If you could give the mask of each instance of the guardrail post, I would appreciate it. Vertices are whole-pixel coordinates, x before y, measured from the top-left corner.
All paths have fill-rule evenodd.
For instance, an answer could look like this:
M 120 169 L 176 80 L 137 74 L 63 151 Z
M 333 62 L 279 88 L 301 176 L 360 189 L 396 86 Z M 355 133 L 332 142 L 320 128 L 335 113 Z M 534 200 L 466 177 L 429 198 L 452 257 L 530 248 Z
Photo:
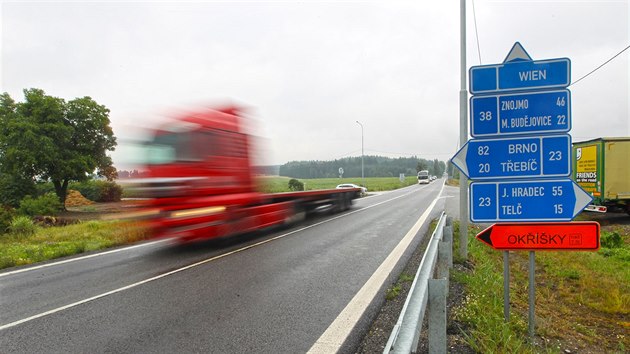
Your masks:
M 438 246 L 438 254 L 436 274 L 437 279 L 445 278 L 448 283 L 449 275 L 449 268 L 453 265 L 449 263 L 449 258 L 452 254 L 452 242 L 440 242 Z
M 449 242 L 451 245 L 450 251 L 448 253 L 448 264 L 449 268 L 453 268 L 453 254 L 452 250 L 453 236 L 453 229 L 452 225 L 450 226 L 445 226 L 443 232 L 443 241 L 445 242 Z
M 446 242 L 452 242 L 453 236 L 453 230 L 452 226 L 444 226 L 443 232 L 443 236 L 442 240 Z
M 447 352 L 446 319 L 446 295 L 447 283 L 446 279 L 428 279 L 428 289 L 429 295 L 428 302 L 428 306 L 429 354 L 442 354 Z

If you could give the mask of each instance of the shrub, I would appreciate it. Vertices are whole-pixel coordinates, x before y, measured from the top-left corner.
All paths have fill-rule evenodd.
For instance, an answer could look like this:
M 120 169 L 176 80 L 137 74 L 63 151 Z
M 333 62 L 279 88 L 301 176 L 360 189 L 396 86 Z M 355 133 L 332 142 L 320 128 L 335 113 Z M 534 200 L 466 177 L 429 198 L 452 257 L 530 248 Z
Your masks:
M 120 201 L 123 192 L 122 187 L 118 185 L 114 182 L 104 181 L 97 181 L 100 185 L 101 190 L 99 199 L 96 201 L 103 202 L 115 202 Z
M 601 235 L 600 241 L 601 247 L 606 248 L 619 248 L 623 246 L 623 240 L 619 233 L 612 231 L 614 232 L 602 232 Z
M 288 183 L 288 186 L 290 190 L 295 191 L 303 191 L 304 189 L 304 184 L 298 180 L 296 179 L 290 179 Z
M 15 207 L 19 206 L 20 201 L 27 195 L 31 195 L 36 193 L 35 183 L 30 179 L 17 177 L 6 174 L 0 174 L 0 204 Z
M 15 209 L 12 208 L 8 206 L 0 206 L 0 234 L 7 232 L 12 220 L 16 215 Z
M 82 196 L 92 201 L 97 201 L 100 195 L 99 187 L 92 181 L 86 181 L 84 182 L 74 182 L 69 184 L 69 189 L 76 190 L 80 192 Z
M 44 195 L 48 193 L 55 193 L 55 189 L 53 184 L 51 183 L 53 182 L 40 182 L 36 184 L 36 195 L 39 196 Z
M 32 216 L 41 215 L 50 215 L 55 216 L 61 209 L 61 204 L 57 196 L 53 193 L 48 193 L 44 195 L 37 198 L 32 198 L 31 196 L 27 196 L 21 201 L 18 209 L 18 213 L 24 215 Z
M 16 216 L 11 222 L 9 229 L 12 234 L 21 235 L 25 236 L 34 234 L 38 228 L 29 217 L 21 215 L 23 216 Z
M 123 192 L 122 188 L 114 182 L 91 180 L 89 181 L 71 183 L 69 187 L 71 189 L 77 190 L 86 198 L 92 201 L 101 202 L 113 202 L 120 201 Z

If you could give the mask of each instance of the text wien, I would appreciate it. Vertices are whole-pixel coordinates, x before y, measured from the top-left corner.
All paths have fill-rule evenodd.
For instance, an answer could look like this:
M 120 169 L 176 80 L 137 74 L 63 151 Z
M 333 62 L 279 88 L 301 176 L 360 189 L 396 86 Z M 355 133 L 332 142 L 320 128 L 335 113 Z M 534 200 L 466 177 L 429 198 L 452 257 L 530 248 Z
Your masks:
M 546 80 L 546 70 L 530 70 L 532 71 L 519 72 L 519 77 L 520 81 L 531 81 Z

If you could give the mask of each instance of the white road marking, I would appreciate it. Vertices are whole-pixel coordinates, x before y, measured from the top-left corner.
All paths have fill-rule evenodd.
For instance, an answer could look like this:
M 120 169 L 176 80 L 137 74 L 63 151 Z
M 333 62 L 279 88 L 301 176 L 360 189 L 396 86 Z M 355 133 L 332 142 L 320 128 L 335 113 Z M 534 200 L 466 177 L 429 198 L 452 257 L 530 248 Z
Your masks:
M 0 326 L 0 331 L 40 318 L 71 308 L 114 294 L 169 276 L 231 255 L 286 237 L 291 235 L 320 225 L 325 223 L 379 206 L 409 195 L 417 191 L 409 192 L 378 203 L 331 218 L 272 238 L 249 245 L 202 261 L 150 278 L 119 288 L 97 295 L 63 306 L 44 312 L 16 321 L 9 323 Z M 83 259 L 108 253 L 86 256 Z M 65 261 L 55 263 L 57 264 L 73 261 L 73 259 Z M 16 271 L 15 272 L 30 270 L 32 268 L 27 268 L 29 269 Z M 109 251 L 110 253 L 124 249 Z M 53 265 L 53 264 L 39 266 L 41 267 Z M 164 242 L 165 240 L 155 242 Z M 131 247 L 140 247 L 141 245 Z
M 32 267 L 24 268 L 16 270 L 3 273 L 0 273 L 0 277 L 31 271 L 54 266 L 73 262 L 92 258 L 120 252 L 142 247 L 144 247 L 166 242 L 168 241 L 172 241 L 172 239 L 164 239 L 136 245 L 107 251 L 64 260 L 55 262 L 38 265 Z
M 444 189 L 444 184 L 438 195 L 417 221 L 369 279 L 333 322 L 308 351 L 308 353 L 316 354 L 337 353 L 345 341 L 368 307 L 404 252 L 408 247 L 415 236 L 430 215 Z

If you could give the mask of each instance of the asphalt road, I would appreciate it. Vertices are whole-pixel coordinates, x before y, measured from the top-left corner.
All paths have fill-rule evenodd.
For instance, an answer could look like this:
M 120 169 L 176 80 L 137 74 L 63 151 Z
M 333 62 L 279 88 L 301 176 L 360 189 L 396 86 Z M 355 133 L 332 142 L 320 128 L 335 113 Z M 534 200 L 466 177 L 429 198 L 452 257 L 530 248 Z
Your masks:
M 296 353 L 314 351 L 326 352 L 334 348 L 314 344 L 327 344 L 324 333 L 342 338 L 341 351 L 352 351 L 361 338 L 384 295 L 385 290 L 427 230 L 428 222 L 444 210 L 447 197 L 439 198 L 443 179 L 427 185 L 415 186 L 358 200 L 352 210 L 337 215 L 316 217 L 290 229 L 260 232 L 227 242 L 211 242 L 188 247 L 175 246 L 168 241 L 149 243 L 108 253 L 93 254 L 88 258 L 73 258 L 64 263 L 53 262 L 40 267 L 11 270 L 0 273 L 0 353 L 57 353 L 130 352 Z M 376 297 L 360 298 L 371 292 L 364 290 L 384 268 L 380 267 L 394 249 L 400 249 L 405 239 L 412 239 L 393 271 L 387 269 L 382 282 L 376 283 Z M 437 198 L 426 222 L 420 224 L 419 219 Z M 360 303 L 368 307 L 358 312 Z M 346 329 L 348 336 L 340 335 Z

